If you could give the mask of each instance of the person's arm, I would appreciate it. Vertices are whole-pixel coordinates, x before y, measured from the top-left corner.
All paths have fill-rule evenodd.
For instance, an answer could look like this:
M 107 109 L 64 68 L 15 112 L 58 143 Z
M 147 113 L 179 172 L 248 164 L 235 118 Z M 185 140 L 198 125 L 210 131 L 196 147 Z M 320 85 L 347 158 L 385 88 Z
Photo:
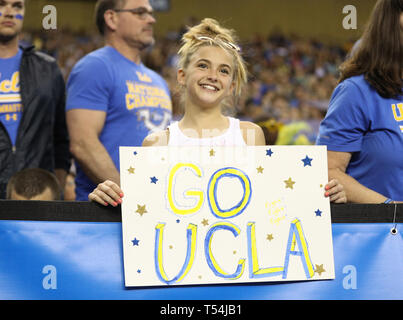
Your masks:
M 247 121 L 241 121 L 240 124 L 241 131 L 244 139 L 247 145 L 252 146 L 259 146 L 266 145 L 265 137 L 262 128 L 254 123 Z
M 106 112 L 102 111 L 85 109 L 70 109 L 66 114 L 67 124 L 70 136 L 70 151 L 78 162 L 86 175 L 96 184 L 109 180 L 113 181 L 119 185 L 120 183 L 120 175 L 111 158 L 104 146 L 99 139 L 99 135 L 103 128 L 106 116 Z
M 382 203 L 388 198 L 378 193 L 364 186 L 352 177 L 346 173 L 346 170 L 351 158 L 351 153 L 345 152 L 327 151 L 328 159 L 328 167 L 329 179 L 335 179 L 344 186 L 344 188 L 348 201 L 348 202 L 359 203 Z

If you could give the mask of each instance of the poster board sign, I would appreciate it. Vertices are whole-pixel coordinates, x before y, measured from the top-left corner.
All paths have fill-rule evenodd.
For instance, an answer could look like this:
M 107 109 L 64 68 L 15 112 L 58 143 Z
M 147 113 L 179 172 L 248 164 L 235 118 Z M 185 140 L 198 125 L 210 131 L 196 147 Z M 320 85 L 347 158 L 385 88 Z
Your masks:
M 328 180 L 326 146 L 250 146 L 238 147 L 120 147 L 120 163 L 121 185 L 124 195 L 122 206 L 122 228 L 125 286 L 148 286 L 214 284 L 335 279 L 330 208 L 329 199 L 324 196 L 324 188 Z

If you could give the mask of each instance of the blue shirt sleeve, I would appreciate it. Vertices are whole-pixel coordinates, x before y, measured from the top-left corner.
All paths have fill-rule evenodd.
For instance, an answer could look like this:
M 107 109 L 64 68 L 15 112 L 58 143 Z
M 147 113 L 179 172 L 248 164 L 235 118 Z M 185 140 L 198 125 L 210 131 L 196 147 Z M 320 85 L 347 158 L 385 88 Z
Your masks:
M 328 150 L 346 152 L 356 152 L 361 150 L 363 137 L 369 126 L 368 110 L 365 109 L 365 99 L 361 91 L 358 86 L 349 80 L 346 80 L 337 86 L 332 95 L 327 113 L 320 126 L 319 133 L 316 144 L 321 145 L 326 145 Z
M 66 110 L 75 109 L 88 109 L 104 111 L 106 112 L 108 108 L 111 86 L 113 83 L 112 75 L 107 66 L 107 63 L 98 57 L 87 56 L 77 63 L 70 74 L 67 84 L 67 91 Z

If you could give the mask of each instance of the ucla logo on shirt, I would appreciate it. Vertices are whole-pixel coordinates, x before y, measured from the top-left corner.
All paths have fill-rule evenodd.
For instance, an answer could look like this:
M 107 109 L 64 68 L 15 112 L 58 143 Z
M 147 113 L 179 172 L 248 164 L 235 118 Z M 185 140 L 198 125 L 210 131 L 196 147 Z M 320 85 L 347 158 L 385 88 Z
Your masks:
M 393 104 L 391 105 L 394 117 L 394 119 L 398 122 L 403 122 L 403 103 L 396 103 L 398 104 Z M 403 125 L 400 125 L 400 129 L 403 134 Z
M 20 92 L 19 71 L 17 70 L 13 72 L 11 70 L 8 74 L 2 73 L 0 80 L 0 121 L 6 129 L 10 138 L 10 140 L 13 146 L 16 144 L 17 134 L 18 129 L 23 109 L 21 97 Z
M 7 122 L 13 121 L 17 121 L 22 110 L 20 91 L 19 84 L 19 71 L 17 71 L 12 74 L 10 79 L 0 79 L 0 115 L 4 115 L 3 120 Z
M 144 74 L 138 71 L 136 71 L 136 73 L 138 77 L 139 80 L 143 82 L 151 83 L 152 81 L 152 79 L 146 74 Z
M 11 79 L 5 79 L 1 81 L 0 80 L 0 94 L 11 93 L 18 93 L 19 91 L 19 71 L 17 71 L 12 74 Z

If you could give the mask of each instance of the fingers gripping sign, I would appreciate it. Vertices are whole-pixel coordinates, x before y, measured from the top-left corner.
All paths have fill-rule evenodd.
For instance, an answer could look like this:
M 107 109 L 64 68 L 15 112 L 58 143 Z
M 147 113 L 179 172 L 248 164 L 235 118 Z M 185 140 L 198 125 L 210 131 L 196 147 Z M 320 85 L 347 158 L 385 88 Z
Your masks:
M 89 200 L 97 202 L 106 206 L 110 203 L 112 206 L 116 206 L 122 203 L 123 192 L 119 186 L 114 182 L 110 180 L 106 180 L 98 185 L 88 197 Z

